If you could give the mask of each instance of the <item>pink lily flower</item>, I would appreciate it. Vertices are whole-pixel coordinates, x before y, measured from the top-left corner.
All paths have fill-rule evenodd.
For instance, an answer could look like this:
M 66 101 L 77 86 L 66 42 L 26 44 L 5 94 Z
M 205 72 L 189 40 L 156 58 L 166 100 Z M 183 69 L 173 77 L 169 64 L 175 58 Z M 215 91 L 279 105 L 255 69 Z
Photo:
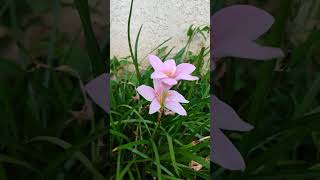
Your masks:
M 211 40 L 211 56 L 213 57 L 211 62 L 213 71 L 216 60 L 220 58 L 228 56 L 261 60 L 265 60 L 284 56 L 283 52 L 278 48 L 260 46 L 253 41 L 266 32 L 271 26 L 274 20 L 272 16 L 263 10 L 247 5 L 235 5 L 223 9 L 214 14 L 211 18 L 212 31 Z M 211 115 L 211 140 L 212 144 L 211 153 L 211 160 L 225 168 L 231 170 L 245 170 L 245 163 L 240 153 L 227 137 L 223 133 L 220 129 L 242 131 L 250 131 L 254 127 L 243 121 L 231 107 L 218 99 L 215 95 L 211 95 L 211 105 L 213 112 Z
M 170 86 L 176 85 L 179 80 L 188 80 L 192 81 L 194 80 L 198 80 L 198 77 L 192 76 L 191 73 L 197 68 L 193 65 L 188 63 L 182 63 L 177 66 L 176 65 L 175 61 L 172 59 L 167 60 L 164 62 L 161 61 L 161 59 L 154 55 L 150 55 L 148 56 L 151 66 L 153 67 L 155 71 L 151 74 L 151 78 L 154 79 L 159 79 L 164 83 Z
M 109 102 L 109 74 L 105 73 L 95 78 L 97 79 L 92 80 L 87 84 L 86 84 L 84 88 L 94 102 L 106 112 L 109 113 L 110 109 Z
M 142 85 L 137 88 L 138 93 L 142 96 L 148 101 L 152 101 L 151 102 L 149 109 L 149 114 L 152 114 L 158 111 L 162 108 L 166 108 L 183 116 L 184 116 L 188 115 L 186 111 L 180 103 L 186 103 L 190 102 L 186 100 L 181 94 L 176 91 L 172 90 L 170 90 L 165 86 L 163 85 L 161 81 L 157 80 L 154 80 L 154 88 L 150 87 L 151 86 Z

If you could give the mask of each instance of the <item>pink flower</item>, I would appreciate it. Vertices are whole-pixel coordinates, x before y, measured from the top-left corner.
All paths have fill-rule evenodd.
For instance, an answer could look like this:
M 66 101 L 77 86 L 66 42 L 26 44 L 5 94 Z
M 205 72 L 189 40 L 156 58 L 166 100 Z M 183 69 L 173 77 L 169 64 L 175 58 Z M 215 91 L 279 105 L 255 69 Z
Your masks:
M 278 48 L 260 46 L 254 42 L 257 38 L 266 32 L 271 26 L 274 20 L 272 16 L 263 10 L 247 5 L 235 5 L 223 9 L 214 14 L 211 18 L 212 31 L 211 40 L 211 56 L 213 61 L 211 61 L 212 68 L 214 71 L 216 61 L 220 58 L 228 56 L 261 60 L 265 60 L 284 56 L 282 50 Z M 211 95 L 211 105 L 213 113 L 211 113 L 211 140 L 212 144 L 211 153 L 211 160 L 216 163 L 227 169 L 234 170 L 245 170 L 245 163 L 240 153 L 223 133 L 220 129 L 228 130 L 249 131 L 254 127 L 243 121 L 231 107 L 218 99 L 215 95 Z
M 139 86 L 137 89 L 138 93 L 142 96 L 147 100 L 151 102 L 149 110 L 149 114 L 152 114 L 158 111 L 162 108 L 166 108 L 183 116 L 187 116 L 187 113 L 180 103 L 186 103 L 190 102 L 186 100 L 181 94 L 176 91 L 172 90 L 170 90 L 165 86 L 163 85 L 161 81 L 157 80 L 154 80 L 154 89 L 151 87 L 144 85 Z
M 175 85 L 180 80 L 188 80 L 192 81 L 194 80 L 198 80 L 198 77 L 192 76 L 191 73 L 196 69 L 194 65 L 187 63 L 182 63 L 177 66 L 176 65 L 175 61 L 172 59 L 167 60 L 163 63 L 157 56 L 153 55 L 149 55 L 149 61 L 151 65 L 154 69 L 155 71 L 151 74 L 151 78 L 154 79 L 159 79 L 164 83 L 170 86 Z

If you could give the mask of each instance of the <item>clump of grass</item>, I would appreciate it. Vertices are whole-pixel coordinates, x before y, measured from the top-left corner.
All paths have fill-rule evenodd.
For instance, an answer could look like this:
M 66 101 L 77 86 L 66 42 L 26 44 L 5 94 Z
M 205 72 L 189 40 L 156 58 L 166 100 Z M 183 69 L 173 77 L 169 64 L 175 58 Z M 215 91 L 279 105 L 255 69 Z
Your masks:
M 120 58 L 114 57 L 111 61 L 111 74 L 110 89 L 111 113 L 110 117 L 112 154 L 111 157 L 112 166 L 111 173 L 111 179 L 150 179 L 153 177 L 160 179 L 209 179 L 209 166 L 210 142 L 208 137 L 210 136 L 210 86 L 209 82 L 210 78 L 210 74 L 208 64 L 208 48 L 200 48 L 197 53 L 193 53 L 187 49 L 192 42 L 194 36 L 208 32 L 208 27 L 204 26 L 200 27 L 196 27 L 190 26 L 187 36 L 189 38 L 187 43 L 177 54 L 172 54 L 172 49 L 162 45 L 171 39 L 165 41 L 151 52 L 155 54 L 163 60 L 171 58 L 175 59 L 176 63 L 186 62 L 194 64 L 197 68 L 196 73 L 200 79 L 196 82 L 189 83 L 181 82 L 175 87 L 180 93 L 185 95 L 190 102 L 184 106 L 189 116 L 170 115 L 162 116 L 161 124 L 157 124 L 157 115 L 149 115 L 147 101 L 137 95 L 136 88 L 142 83 L 153 86 L 150 77 L 152 70 L 150 66 L 143 70 L 139 67 L 137 55 L 139 52 L 131 50 L 131 58 L 135 67 L 135 71 L 130 71 L 128 67 L 132 63 L 129 58 Z M 193 161 L 199 163 L 202 168 L 198 171 L 193 170 L 190 164 Z M 141 30 L 140 28 L 136 41 L 138 41 Z
M 186 177 L 190 178 L 194 176 L 204 177 L 208 176 L 209 162 L 205 159 L 209 154 L 210 147 L 208 139 L 205 140 L 197 145 L 192 145 L 192 142 L 200 139 L 209 135 L 210 124 L 209 75 L 209 71 L 201 75 L 199 81 L 194 83 L 180 83 L 177 88 L 181 93 L 190 94 L 189 99 L 190 103 L 185 106 L 188 116 L 184 117 L 176 115 L 170 116 L 163 116 L 160 125 L 156 122 L 157 116 L 148 114 L 148 102 L 138 96 L 136 90 L 138 85 L 138 81 L 134 74 L 127 70 L 125 65 L 129 63 L 127 59 L 119 60 L 115 58 L 111 60 L 111 72 L 112 80 L 110 81 L 111 89 L 111 117 L 110 121 L 111 131 L 111 141 L 113 148 L 113 156 L 116 169 L 116 179 L 134 173 L 133 177 L 145 176 L 149 175 L 157 177 L 160 170 L 161 176 Z M 194 172 L 188 165 L 192 160 L 197 161 L 205 167 L 200 172 Z M 149 85 L 153 85 L 150 79 L 151 67 L 142 72 L 142 81 Z M 202 61 L 198 57 L 204 55 L 200 53 L 192 56 L 194 61 Z M 117 75 L 117 71 L 121 68 L 126 69 L 122 76 Z M 155 168 L 160 166 L 160 169 Z M 125 165 L 130 166 L 126 168 Z

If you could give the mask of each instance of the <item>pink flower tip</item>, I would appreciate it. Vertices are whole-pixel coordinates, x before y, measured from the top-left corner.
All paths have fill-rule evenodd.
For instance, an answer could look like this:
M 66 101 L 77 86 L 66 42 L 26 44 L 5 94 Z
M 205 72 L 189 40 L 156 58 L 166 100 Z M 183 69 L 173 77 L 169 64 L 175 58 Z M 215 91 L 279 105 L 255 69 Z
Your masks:
M 151 74 L 151 78 L 154 79 L 158 79 L 162 81 L 164 83 L 170 86 L 177 84 L 179 80 L 187 80 L 191 81 L 198 80 L 199 78 L 190 74 L 197 68 L 192 64 L 188 63 L 182 63 L 177 66 L 174 60 L 172 59 L 167 60 L 164 62 L 158 57 L 154 55 L 151 54 L 147 57 L 149 57 L 149 61 L 151 65 L 154 69 L 155 71 Z

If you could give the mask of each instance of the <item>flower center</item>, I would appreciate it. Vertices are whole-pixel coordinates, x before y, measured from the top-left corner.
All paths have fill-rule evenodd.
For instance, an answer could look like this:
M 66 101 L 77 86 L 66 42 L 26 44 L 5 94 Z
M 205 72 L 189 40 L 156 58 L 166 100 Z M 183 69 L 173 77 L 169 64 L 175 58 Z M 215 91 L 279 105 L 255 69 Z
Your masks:
M 161 105 L 163 108 L 165 101 L 165 100 L 167 96 L 171 96 L 169 95 L 171 94 L 166 91 L 161 91 L 163 92 L 158 92 L 156 93 L 156 97 L 158 101 Z
M 175 72 L 169 70 L 164 72 L 168 77 L 171 77 L 174 73 Z

